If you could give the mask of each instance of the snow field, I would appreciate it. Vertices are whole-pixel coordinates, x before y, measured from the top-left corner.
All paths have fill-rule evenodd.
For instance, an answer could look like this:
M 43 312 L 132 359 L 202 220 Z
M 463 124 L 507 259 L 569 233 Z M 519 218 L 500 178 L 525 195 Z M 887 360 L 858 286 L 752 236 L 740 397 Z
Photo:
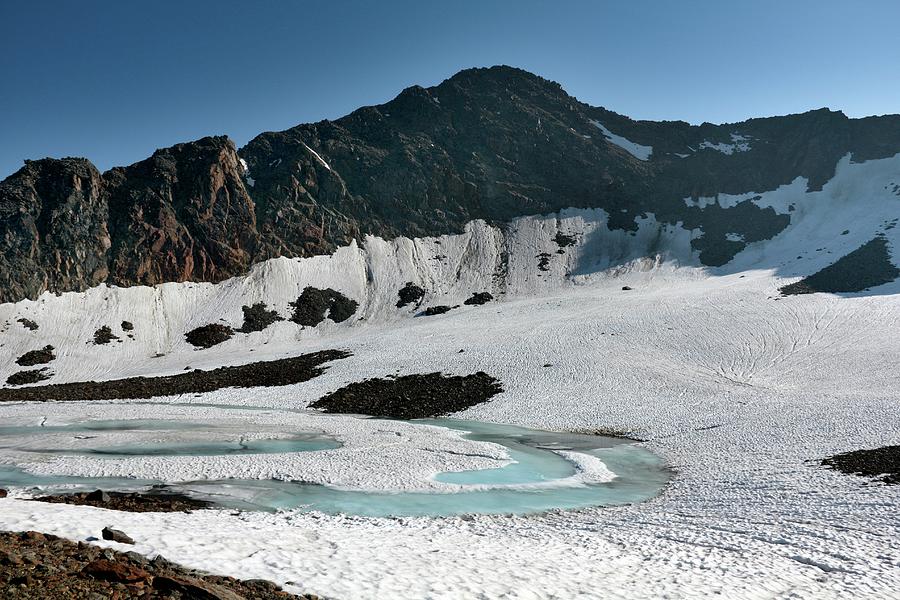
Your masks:
M 125 514 L 83 507 L 0 500 L 0 528 L 42 530 L 82 540 L 113 524 L 138 540 L 137 550 L 219 573 L 271 579 L 292 589 L 338 598 L 710 598 L 900 598 L 900 490 L 820 468 L 816 460 L 838 452 L 900 443 L 899 361 L 900 285 L 896 282 L 856 294 L 778 297 L 777 287 L 818 270 L 882 232 L 897 251 L 900 201 L 890 184 L 900 180 L 900 157 L 856 164 L 848 156 L 821 192 L 808 192 L 802 179 L 773 191 L 739 196 L 791 215 L 791 226 L 771 240 L 751 244 L 724 268 L 702 269 L 689 245 L 696 233 L 643 218 L 636 235 L 606 230 L 604 211 L 568 210 L 554 216 L 519 218 L 504 230 L 473 222 L 462 235 L 390 242 L 371 238 L 324 258 L 267 261 L 246 276 L 218 284 L 169 284 L 155 288 L 97 288 L 81 294 L 45 295 L 36 301 L 1 305 L 0 378 L 15 370 L 14 357 L 49 342 L 58 348 L 52 382 L 164 373 L 274 358 L 327 348 L 347 348 L 354 356 L 332 363 L 323 375 L 300 385 L 255 390 L 230 389 L 164 401 L 181 404 L 204 403 L 300 408 L 347 383 L 368 377 L 436 371 L 460 375 L 483 369 L 503 382 L 505 393 L 456 416 L 561 431 L 622 431 L 639 437 L 677 472 L 661 496 L 633 506 L 514 517 L 379 519 L 292 512 L 262 513 Z M 359 314 L 346 323 L 301 330 L 289 322 L 197 352 L 183 342 L 183 331 L 221 318 L 239 326 L 241 305 L 263 300 L 283 313 L 304 286 L 332 287 L 361 302 Z M 410 280 L 428 289 L 425 305 L 459 303 L 475 291 L 489 291 L 501 301 L 426 318 L 395 308 L 397 290 Z M 100 324 L 134 321 L 136 339 L 99 348 L 84 343 Z M 4 418 L 34 419 L 70 408 L 53 404 L 0 406 Z M 381 455 L 387 463 L 414 471 L 428 466 L 413 446 L 409 454 Z M 351 460 L 323 473 L 354 485 Z M 577 244 L 556 255 L 555 233 L 575 235 Z M 36 320 L 42 329 L 30 333 L 14 321 L 22 316 Z M 535 255 L 552 254 L 548 272 L 538 270 Z M 441 446 L 457 443 L 450 434 L 439 438 Z M 721 194 L 718 202 L 741 201 Z

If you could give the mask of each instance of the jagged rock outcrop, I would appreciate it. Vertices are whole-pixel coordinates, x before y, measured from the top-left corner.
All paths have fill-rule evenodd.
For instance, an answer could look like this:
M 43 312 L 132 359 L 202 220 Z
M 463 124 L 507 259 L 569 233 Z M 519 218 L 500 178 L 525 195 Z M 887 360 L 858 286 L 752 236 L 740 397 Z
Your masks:
M 689 206 L 684 200 L 772 189 L 806 176 L 810 189 L 819 189 L 833 174 L 838 160 L 848 152 L 860 159 L 888 157 L 900 151 L 900 116 L 852 120 L 830 109 L 723 125 L 636 121 L 602 108 L 588 106 L 565 93 L 558 84 L 511 67 L 465 70 L 431 89 L 413 86 L 385 105 L 362 108 L 337 121 L 300 125 L 286 131 L 261 134 L 240 151 L 257 181 L 252 196 L 296 232 L 306 227 L 302 236 L 285 233 L 266 242 L 272 248 L 290 246 L 295 254 L 327 251 L 364 231 L 387 237 L 436 235 L 461 231 L 466 222 L 478 218 L 499 223 L 520 215 L 549 213 L 568 207 L 603 208 L 610 214 L 609 228 L 635 230 L 635 219 L 652 212 L 657 220 L 701 231 L 694 244 L 704 265 L 724 265 L 748 243 L 771 238 L 787 226 L 790 218 L 747 201 L 728 208 Z M 616 142 L 616 135 L 653 150 L 639 158 Z
M 107 227 L 108 213 L 101 175 L 88 160 L 76 158 L 48 159 L 27 162 L 21 170 L 0 183 L 0 301 L 32 298 L 46 290 L 82 290 L 105 281 L 108 276 L 108 254 L 111 244 L 110 234 Z
M 242 181 L 243 169 L 233 143 L 225 137 L 207 137 L 195 142 L 157 151 L 148 159 L 125 168 L 115 168 L 104 175 L 109 200 L 110 228 L 114 234 L 110 258 L 110 281 L 119 285 L 148 284 L 185 280 L 218 281 L 247 270 L 256 252 L 257 238 L 255 207 Z
M 27 162 L 25 167 L 0 184 L 0 302 L 35 297 L 45 290 L 61 291 L 80 290 L 105 282 L 122 286 L 191 280 L 218 281 L 246 271 L 256 257 L 258 241 L 255 207 L 243 181 L 244 168 L 231 141 L 224 137 L 211 137 L 157 151 L 152 157 L 128 167 L 113 169 L 102 175 L 85 159 L 47 159 Z
M 433 88 L 410 87 L 385 105 L 362 108 L 342 119 L 298 126 L 283 132 L 261 134 L 240 151 L 256 181 L 252 194 L 259 203 L 283 211 L 283 205 L 302 195 L 311 210 L 311 223 L 322 225 L 317 247 L 329 248 L 346 241 L 359 230 L 389 237 L 400 235 L 421 236 L 461 231 L 466 222 L 479 218 L 498 223 L 519 215 L 551 212 L 566 206 L 594 207 L 611 197 L 625 205 L 646 191 L 649 166 L 620 156 L 621 150 L 606 143 L 594 143 L 570 130 L 575 121 L 593 130 L 579 104 L 556 84 L 516 69 L 467 70 Z
M 123 286 L 187 280 L 217 281 L 246 272 L 252 263 L 278 256 L 305 256 L 324 253 L 368 233 L 385 237 L 435 235 L 459 232 L 473 218 L 499 223 L 521 215 L 551 213 L 567 207 L 602 208 L 607 212 L 609 229 L 637 230 L 636 220 L 652 213 L 657 221 L 697 231 L 691 243 L 703 265 L 725 265 L 749 243 L 771 238 L 788 226 L 791 217 L 747 200 L 723 206 L 714 200 L 721 193 L 763 192 L 805 176 L 810 189 L 819 189 L 833 175 L 837 160 L 849 153 L 857 160 L 884 158 L 900 152 L 900 115 L 854 119 L 828 109 L 722 125 L 639 121 L 577 101 L 555 83 L 512 67 L 465 70 L 432 88 L 413 86 L 386 104 L 362 108 L 345 117 L 259 135 L 238 152 L 226 137 L 210 137 L 158 151 L 147 160 L 100 175 L 86 159 L 35 160 L 0 184 L 0 302 L 31 298 L 46 290 L 79 290 L 104 282 Z

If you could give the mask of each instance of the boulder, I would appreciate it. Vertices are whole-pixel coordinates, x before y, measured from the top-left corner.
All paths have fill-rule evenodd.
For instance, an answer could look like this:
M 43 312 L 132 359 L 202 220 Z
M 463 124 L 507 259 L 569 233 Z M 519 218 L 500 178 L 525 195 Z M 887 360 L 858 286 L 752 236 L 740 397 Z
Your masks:
M 148 572 L 143 569 L 136 566 L 121 562 L 105 559 L 97 559 L 88 564 L 82 569 L 82 573 L 90 577 L 107 581 L 126 584 L 147 580 L 150 576 Z
M 120 543 L 133 545 L 135 543 L 133 539 L 123 532 L 119 530 L 108 527 L 104 527 L 101 533 L 102 539 Z

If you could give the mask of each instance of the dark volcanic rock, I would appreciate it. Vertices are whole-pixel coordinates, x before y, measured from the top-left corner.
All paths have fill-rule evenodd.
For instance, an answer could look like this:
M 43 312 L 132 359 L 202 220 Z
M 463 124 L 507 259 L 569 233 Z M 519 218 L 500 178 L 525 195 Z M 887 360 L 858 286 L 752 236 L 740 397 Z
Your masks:
M 336 323 L 342 322 L 348 319 L 356 312 L 358 305 L 356 301 L 348 298 L 339 292 L 330 288 L 322 289 L 311 287 L 306 287 L 296 301 L 289 304 L 294 310 L 290 320 L 301 325 L 313 327 L 322 322 L 326 317 Z
M 98 382 L 81 382 L 38 386 L 20 389 L 0 389 L 0 401 L 93 400 L 116 399 L 133 399 L 213 391 L 225 387 L 248 387 L 289 385 L 309 380 L 323 373 L 325 369 L 324 363 L 350 356 L 349 351 L 327 350 L 284 359 L 217 368 L 210 371 L 196 370 L 175 375 L 155 377 L 138 377 Z
M 193 329 L 185 334 L 186 341 L 196 347 L 201 348 L 209 348 L 219 344 L 233 337 L 234 332 L 232 328 L 228 326 L 220 324 L 209 324 Z
M 10 375 L 6 380 L 7 384 L 16 386 L 37 383 L 49 379 L 50 375 L 46 374 L 47 368 L 19 371 Z
M 412 282 L 407 282 L 398 292 L 398 301 L 396 305 L 399 308 L 415 303 L 416 307 L 420 305 L 426 291 Z
M 113 169 L 101 176 L 87 160 L 70 158 L 27 161 L 24 168 L 0 183 L 0 302 L 35 297 L 45 290 L 61 291 L 80 290 L 105 282 L 121 286 L 191 280 L 218 281 L 246 271 L 256 251 L 258 237 L 254 204 L 243 185 L 243 170 L 232 142 L 224 137 L 211 137 L 157 151 L 151 158 L 127 167 Z
M 276 322 L 285 320 L 274 310 L 267 310 L 265 302 L 259 302 L 249 306 L 242 306 L 244 320 L 241 328 L 237 330 L 242 333 L 246 333 L 262 331 L 272 324 Z
M 487 292 L 477 292 L 479 293 L 474 293 L 471 297 L 464 301 L 464 305 L 482 305 L 487 303 L 493 300 L 493 296 Z
M 885 483 L 896 485 L 900 484 L 900 445 L 870 449 L 858 450 L 835 455 L 821 460 L 822 464 L 847 474 L 852 474 L 874 478 Z
M 313 595 L 295 596 L 283 591 L 274 583 L 258 580 L 244 581 L 229 577 L 216 576 L 185 568 L 159 557 L 150 560 L 134 552 L 121 553 L 82 542 L 76 542 L 36 532 L 0 532 L 0 589 L 4 597 L 31 600 L 114 599 L 121 600 L 243 600 L 287 600 L 291 599 L 318 600 Z
M 128 332 L 133 331 L 134 327 L 134 326 L 131 322 L 127 321 L 122 321 L 121 326 L 122 330 L 126 332 Z
M 15 362 L 21 366 L 31 366 L 48 363 L 55 359 L 54 348 L 52 345 L 48 345 L 41 349 L 29 351 L 17 358 Z
M 900 270 L 891 261 L 887 240 L 882 236 L 877 236 L 866 244 L 844 256 L 831 265 L 800 281 L 780 288 L 782 295 L 791 295 L 821 292 L 840 293 L 857 292 L 893 281 L 900 276 Z
M 483 372 L 465 376 L 448 376 L 441 373 L 418 374 L 386 379 L 374 378 L 350 384 L 319 399 L 309 406 L 331 413 L 365 414 L 373 416 L 406 419 L 433 417 L 460 411 L 487 401 L 495 395 L 503 391 L 499 381 Z
M 95 331 L 93 337 L 93 343 L 96 345 L 104 345 L 110 343 L 111 341 L 120 339 L 119 337 L 113 334 L 111 328 L 105 325 Z
M 433 316 L 446 313 L 458 307 L 454 306 L 442 305 L 435 305 L 427 308 L 418 315 L 421 316 Z
M 110 492 L 97 490 L 92 492 L 57 494 L 32 498 L 33 501 L 60 504 L 83 505 L 129 512 L 181 512 L 209 508 L 212 503 L 192 498 L 186 495 L 168 492 L 164 490 L 152 490 L 148 492 Z M 115 532 L 107 527 L 103 532 L 103 539 L 112 539 L 121 541 L 107 536 L 107 531 Z M 122 543 L 135 543 L 131 541 Z
M 101 539 L 113 541 L 120 543 L 133 545 L 135 543 L 133 539 L 123 532 L 119 530 L 108 527 L 104 527 L 101 532 Z

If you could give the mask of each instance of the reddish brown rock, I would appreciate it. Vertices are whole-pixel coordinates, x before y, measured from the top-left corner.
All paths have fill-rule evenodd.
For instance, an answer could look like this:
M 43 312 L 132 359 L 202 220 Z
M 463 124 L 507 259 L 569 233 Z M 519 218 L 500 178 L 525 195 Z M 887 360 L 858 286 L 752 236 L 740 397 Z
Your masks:
M 136 566 L 125 563 L 112 561 L 104 559 L 99 559 L 90 563 L 83 568 L 82 572 L 87 575 L 95 578 L 113 582 L 128 583 L 133 583 L 139 581 L 147 580 L 150 576 L 148 572 Z
M 115 168 L 103 175 L 109 194 L 110 225 L 115 236 L 111 253 L 110 282 L 121 285 L 153 284 L 171 281 L 218 281 L 246 271 L 256 250 L 257 238 L 255 208 L 242 180 L 243 169 L 233 143 L 225 137 L 208 137 L 197 141 L 159 150 L 148 159 L 124 168 Z
M 24 600 L 69 600 L 77 598 L 107 598 L 119 600 L 171 600 L 175 598 L 201 600 L 288 600 L 292 599 L 317 600 L 313 595 L 293 596 L 272 583 L 259 580 L 241 580 L 230 577 L 215 576 L 182 567 L 158 556 L 151 560 L 134 552 L 122 553 L 81 542 L 75 542 L 36 532 L 0 532 L 0 597 Z

